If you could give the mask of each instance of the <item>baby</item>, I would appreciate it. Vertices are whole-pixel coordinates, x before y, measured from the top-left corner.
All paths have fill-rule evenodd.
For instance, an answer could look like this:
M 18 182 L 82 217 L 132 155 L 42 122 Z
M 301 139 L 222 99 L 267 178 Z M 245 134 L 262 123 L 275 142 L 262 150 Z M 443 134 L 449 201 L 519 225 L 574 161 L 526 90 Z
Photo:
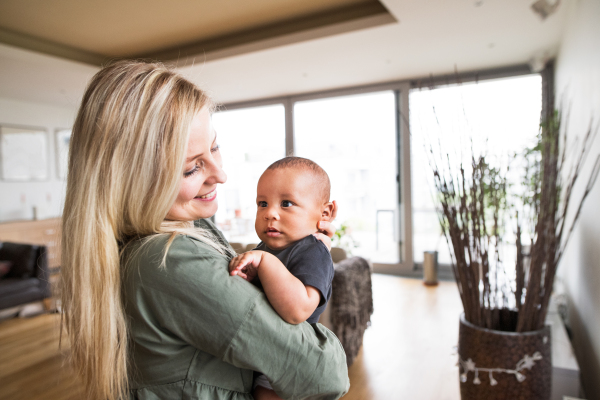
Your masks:
M 335 204 L 329 201 L 330 191 L 330 183 L 326 172 L 313 161 L 297 157 L 287 157 L 270 165 L 259 180 L 257 190 L 257 212 L 255 228 L 261 242 L 254 250 L 242 254 L 232 259 L 229 266 L 231 275 L 238 275 L 262 288 L 275 311 L 289 324 L 298 324 L 302 322 L 317 323 L 331 295 L 331 284 L 334 272 L 332 259 L 326 246 L 312 234 L 318 233 L 318 222 L 332 220 L 335 212 Z M 279 398 L 272 389 L 266 378 L 262 375 L 255 380 L 254 397 L 258 400 Z

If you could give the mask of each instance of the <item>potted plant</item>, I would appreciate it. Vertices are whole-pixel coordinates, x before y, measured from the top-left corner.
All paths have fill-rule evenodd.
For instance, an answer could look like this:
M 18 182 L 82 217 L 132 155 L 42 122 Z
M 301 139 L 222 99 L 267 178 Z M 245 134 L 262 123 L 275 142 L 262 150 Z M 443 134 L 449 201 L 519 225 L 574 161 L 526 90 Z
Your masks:
M 348 256 L 352 255 L 353 250 L 359 246 L 359 243 L 352 237 L 351 233 L 351 229 L 347 222 L 343 222 L 340 227 L 336 230 L 332 239 L 332 246 L 341 248 L 345 251 Z
M 435 159 L 433 149 L 430 157 L 438 199 L 440 226 L 447 240 L 452 256 L 452 265 L 464 309 L 460 322 L 458 351 L 461 394 L 462 399 L 549 399 L 551 387 L 551 345 L 550 330 L 545 321 L 557 267 L 586 198 L 596 180 L 600 166 L 600 155 L 596 160 L 583 195 L 573 214 L 568 216 L 574 186 L 580 180 L 582 167 L 588 157 L 595 134 L 591 126 L 585 136 L 577 158 L 567 166 L 566 139 L 560 140 L 560 114 L 555 112 L 542 122 L 537 144 L 526 152 L 522 196 L 509 196 L 505 169 L 490 166 L 484 155 L 476 156 L 472 149 L 470 165 L 453 166 L 447 154 L 443 163 Z M 504 240 L 513 225 L 517 228 L 512 249 L 517 253 L 512 267 L 503 262 L 502 252 L 508 247 Z M 522 244 L 523 226 L 530 236 L 527 245 Z

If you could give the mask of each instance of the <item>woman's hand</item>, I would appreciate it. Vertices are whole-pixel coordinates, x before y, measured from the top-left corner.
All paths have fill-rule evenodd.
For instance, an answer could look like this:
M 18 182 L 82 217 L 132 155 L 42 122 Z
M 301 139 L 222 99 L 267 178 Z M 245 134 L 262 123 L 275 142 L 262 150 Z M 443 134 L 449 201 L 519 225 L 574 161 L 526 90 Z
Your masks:
M 318 221 L 318 233 L 313 234 L 316 238 L 324 243 L 329 250 L 331 250 L 331 239 L 335 233 L 336 229 L 331 223 L 335 218 L 337 214 L 337 203 L 334 199 L 333 204 L 333 208 L 331 212 L 331 216 L 328 221 Z
M 249 282 L 253 280 L 258 274 L 258 268 L 262 259 L 263 251 L 249 251 L 235 257 L 230 261 L 229 266 L 230 275 L 233 276 L 237 275 L 241 277 Z

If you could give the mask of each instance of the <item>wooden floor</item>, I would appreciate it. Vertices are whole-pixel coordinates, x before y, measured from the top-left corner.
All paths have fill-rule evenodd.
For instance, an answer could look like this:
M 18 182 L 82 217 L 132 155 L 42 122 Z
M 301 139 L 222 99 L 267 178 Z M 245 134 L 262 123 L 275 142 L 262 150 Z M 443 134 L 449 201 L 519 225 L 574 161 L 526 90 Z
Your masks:
M 432 287 L 424 286 L 421 280 L 373 274 L 374 313 L 371 319 L 371 325 L 364 334 L 363 346 L 358 357 L 349 369 L 351 388 L 343 400 L 390 400 L 394 399 L 427 400 L 456 400 L 460 399 L 456 349 L 458 338 L 459 315 L 462 311 L 462 306 L 455 282 L 441 282 L 438 286 Z
M 371 327 L 366 331 L 362 350 L 349 371 L 351 387 L 344 400 L 391 400 L 395 399 L 434 400 L 459 400 L 459 393 L 457 359 L 454 347 L 457 343 L 458 331 L 458 317 L 462 308 L 455 283 L 443 282 L 438 287 L 426 287 L 418 280 L 374 274 L 373 278 L 374 310 Z M 58 330 L 59 316 L 54 313 L 26 319 L 16 319 L 0 322 L 0 399 L 56 400 L 83 399 L 81 387 L 68 366 L 64 366 L 65 353 L 58 350 Z
M 60 318 L 58 314 L 47 314 L 29 318 L 15 318 L 0 323 L 0 399 L 5 400 L 57 400 L 84 399 L 80 384 L 70 368 L 64 363 L 68 345 L 63 342 L 63 350 L 59 351 L 59 324 Z

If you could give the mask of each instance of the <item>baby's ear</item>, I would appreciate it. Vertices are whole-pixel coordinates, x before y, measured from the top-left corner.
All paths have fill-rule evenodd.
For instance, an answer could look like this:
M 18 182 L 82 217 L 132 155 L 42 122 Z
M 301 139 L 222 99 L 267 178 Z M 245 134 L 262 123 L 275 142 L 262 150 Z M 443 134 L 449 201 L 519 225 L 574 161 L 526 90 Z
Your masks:
M 333 210 L 334 212 L 334 206 L 333 202 L 328 202 L 323 205 L 322 214 L 322 219 L 320 220 L 328 221 L 332 220 Z

